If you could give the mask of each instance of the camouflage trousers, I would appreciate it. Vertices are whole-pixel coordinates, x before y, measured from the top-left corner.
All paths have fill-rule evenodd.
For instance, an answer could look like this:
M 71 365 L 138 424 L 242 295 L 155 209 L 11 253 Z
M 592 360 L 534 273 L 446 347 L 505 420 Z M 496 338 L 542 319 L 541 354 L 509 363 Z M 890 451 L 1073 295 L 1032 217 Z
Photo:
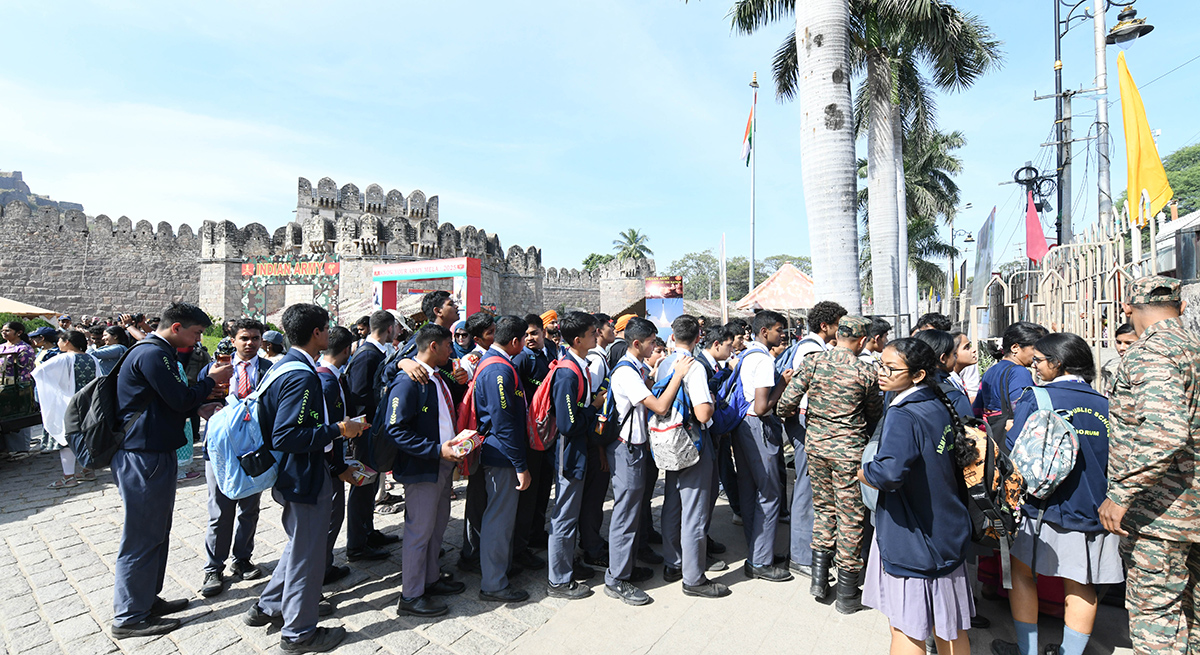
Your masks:
M 856 476 L 860 462 L 849 460 L 834 460 L 808 454 L 808 465 L 812 488 L 814 522 L 812 543 L 815 550 L 835 551 L 834 562 L 838 569 L 856 573 L 862 570 L 863 564 L 861 557 L 865 508 L 862 501 L 860 486 Z
M 1197 583 L 1200 578 L 1200 544 L 1170 541 L 1132 534 L 1122 541 L 1122 552 L 1127 564 L 1127 602 L 1130 624 L 1130 635 L 1134 651 L 1137 655 L 1200 654 L 1200 627 L 1197 623 L 1197 606 L 1200 602 Z

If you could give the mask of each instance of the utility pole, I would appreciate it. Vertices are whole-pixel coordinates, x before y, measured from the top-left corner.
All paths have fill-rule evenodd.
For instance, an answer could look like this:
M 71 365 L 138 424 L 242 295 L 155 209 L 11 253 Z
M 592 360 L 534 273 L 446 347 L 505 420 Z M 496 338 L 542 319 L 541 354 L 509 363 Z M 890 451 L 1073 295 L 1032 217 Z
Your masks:
M 1096 72 L 1095 85 L 1097 89 L 1096 102 L 1097 113 L 1096 122 L 1097 127 L 1098 195 L 1098 209 L 1099 227 L 1102 234 L 1108 235 L 1115 234 L 1116 226 L 1112 214 L 1112 205 L 1108 132 L 1107 71 L 1106 62 L 1107 32 L 1105 22 L 1107 0 L 1098 0 L 1094 15 L 1095 60 Z
M 1071 167 L 1072 157 L 1072 131 L 1071 122 L 1072 116 L 1071 99 L 1075 92 L 1071 91 L 1063 92 L 1060 87 L 1058 91 L 1058 99 L 1061 114 L 1059 148 L 1058 193 L 1059 219 L 1057 225 L 1057 237 L 1059 246 L 1070 242 L 1073 234 L 1072 227 Z

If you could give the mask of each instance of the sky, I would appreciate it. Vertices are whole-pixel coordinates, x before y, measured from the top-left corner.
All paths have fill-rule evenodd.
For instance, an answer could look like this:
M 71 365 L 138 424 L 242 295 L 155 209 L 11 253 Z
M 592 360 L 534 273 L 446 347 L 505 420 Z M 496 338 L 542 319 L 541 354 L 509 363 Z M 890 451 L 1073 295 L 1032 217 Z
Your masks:
M 724 232 L 730 256 L 749 254 L 750 174 L 739 156 L 751 100 L 750 77 L 759 74 L 756 256 L 810 253 L 801 174 L 798 103 L 777 103 L 770 76 L 771 57 L 792 26 L 782 21 L 750 36 L 732 33 L 727 13 L 733 0 L 652 0 L 469 2 L 341 2 L 284 1 L 167 3 L 115 0 L 36 2 L 0 1 L 6 27 L 0 55 L 0 170 L 21 170 L 34 192 L 83 204 L 87 213 L 198 227 L 203 220 L 258 222 L 273 230 L 293 219 L 297 178 L 320 179 L 440 196 L 440 221 L 498 233 L 503 246 L 541 247 L 544 267 L 578 267 L 589 252 L 610 252 L 618 231 L 633 227 L 647 233 L 660 273 L 684 253 L 716 248 Z M 1023 243 L 1023 204 L 1015 185 L 1002 186 L 1025 161 L 1054 161 L 1046 148 L 1054 116 L 1053 101 L 1032 99 L 1053 92 L 1053 0 L 1012 0 L 1004 3 L 958 2 L 959 7 L 977 13 L 1004 43 L 1004 65 L 963 93 L 938 95 L 940 128 L 964 132 L 962 201 L 973 206 L 960 214 L 954 228 L 977 232 L 991 207 L 997 206 L 996 263 L 1016 258 Z M 1137 10 L 1157 29 L 1126 54 L 1163 154 L 1200 140 L 1200 60 L 1152 81 L 1200 53 L 1193 0 L 1139 0 Z M 1092 23 L 1086 21 L 1063 37 L 1064 87 L 1094 87 Z M 1114 199 L 1124 186 L 1125 166 L 1114 48 L 1108 49 Z M 1095 157 L 1083 175 L 1089 145 L 1076 145 L 1076 225 L 1095 219 Z M 1095 114 L 1094 98 L 1075 97 L 1075 134 L 1086 134 Z

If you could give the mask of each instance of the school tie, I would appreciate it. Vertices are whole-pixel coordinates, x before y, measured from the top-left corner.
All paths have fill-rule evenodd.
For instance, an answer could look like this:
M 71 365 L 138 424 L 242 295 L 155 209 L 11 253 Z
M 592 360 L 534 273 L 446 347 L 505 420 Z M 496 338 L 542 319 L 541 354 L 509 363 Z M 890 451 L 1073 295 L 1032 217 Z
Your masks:
M 450 422 L 452 426 L 456 426 L 456 409 L 448 389 L 444 381 L 440 379 L 440 372 L 435 372 L 434 377 L 434 381 L 442 395 L 448 409 L 449 413 Z
M 242 370 L 239 379 L 236 394 L 239 399 L 245 399 L 252 391 L 249 374 L 249 367 L 253 362 L 240 362 L 238 367 Z

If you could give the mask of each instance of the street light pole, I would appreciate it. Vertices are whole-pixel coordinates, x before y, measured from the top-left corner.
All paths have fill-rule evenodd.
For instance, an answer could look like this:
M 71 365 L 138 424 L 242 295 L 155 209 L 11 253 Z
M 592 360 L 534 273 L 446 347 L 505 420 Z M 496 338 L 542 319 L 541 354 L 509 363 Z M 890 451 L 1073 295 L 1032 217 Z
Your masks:
M 1098 180 L 1098 226 L 1102 234 L 1109 235 L 1115 233 L 1115 223 L 1112 219 L 1112 206 L 1108 133 L 1109 135 L 1107 90 L 1106 41 L 1108 33 L 1104 22 L 1108 0 L 1097 0 L 1097 6 L 1094 12 L 1094 25 L 1096 76 L 1095 83 L 1097 88 L 1096 105 Z

